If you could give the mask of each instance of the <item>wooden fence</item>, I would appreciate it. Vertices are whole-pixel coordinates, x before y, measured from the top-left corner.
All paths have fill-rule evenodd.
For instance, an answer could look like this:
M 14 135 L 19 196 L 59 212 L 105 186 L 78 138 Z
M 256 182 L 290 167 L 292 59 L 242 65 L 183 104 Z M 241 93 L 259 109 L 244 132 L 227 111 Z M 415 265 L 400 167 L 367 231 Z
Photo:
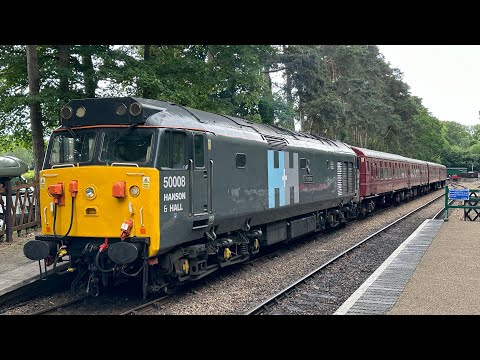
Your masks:
M 28 230 L 38 228 L 40 224 L 39 191 L 39 183 L 27 184 L 23 184 L 16 186 L 11 186 L 9 181 L 5 181 L 5 186 L 0 189 L 0 241 L 6 240 L 8 242 L 12 241 L 14 232 L 17 231 L 17 236 L 21 236 L 21 231 L 24 230 L 26 234 Z M 5 215 L 10 214 L 10 216 Z

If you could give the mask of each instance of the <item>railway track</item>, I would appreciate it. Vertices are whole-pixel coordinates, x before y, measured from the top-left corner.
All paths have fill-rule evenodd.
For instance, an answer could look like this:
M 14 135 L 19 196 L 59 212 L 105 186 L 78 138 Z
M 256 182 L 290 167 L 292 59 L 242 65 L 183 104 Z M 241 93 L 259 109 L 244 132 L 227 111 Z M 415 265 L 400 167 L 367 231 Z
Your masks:
M 78 298 L 60 303 L 50 307 L 46 308 L 27 314 L 28 315 L 47 315 L 60 314 L 64 311 L 72 308 L 77 307 L 82 305 L 82 301 L 84 303 L 88 301 L 89 297 L 89 296 L 85 295 Z
M 27 315 L 64 315 L 71 314 L 71 309 L 77 309 L 82 306 L 90 308 L 95 308 L 97 299 L 86 295 L 81 297 L 68 301 L 60 303 L 50 307 L 33 312 Z M 117 314 L 120 315 L 139 315 L 144 313 L 152 309 L 158 309 L 158 307 L 167 302 L 170 297 L 168 294 L 167 296 L 163 296 L 134 307 L 126 311 L 123 311 Z
M 120 313 L 119 315 L 140 315 L 145 313 L 152 309 L 157 309 L 163 304 L 167 302 L 171 297 L 167 295 L 168 296 L 163 296 L 131 309 Z
M 258 315 L 266 313 L 270 313 L 272 309 L 278 306 L 281 306 L 284 301 L 288 301 L 300 287 L 310 285 L 317 288 L 312 280 L 314 278 L 327 268 L 346 256 L 352 253 L 362 245 L 375 238 L 400 222 L 408 218 L 412 215 L 425 208 L 444 197 L 443 193 L 430 201 L 415 209 L 358 242 L 349 248 L 330 259 L 309 273 L 285 288 L 246 312 L 245 315 Z M 336 307 L 334 300 L 335 296 L 331 296 L 327 294 L 314 294 L 311 290 L 307 295 L 314 297 L 321 297 L 323 303 L 326 307 L 331 306 L 332 308 Z M 435 218 L 439 217 L 443 213 L 444 209 L 443 209 L 436 213 Z

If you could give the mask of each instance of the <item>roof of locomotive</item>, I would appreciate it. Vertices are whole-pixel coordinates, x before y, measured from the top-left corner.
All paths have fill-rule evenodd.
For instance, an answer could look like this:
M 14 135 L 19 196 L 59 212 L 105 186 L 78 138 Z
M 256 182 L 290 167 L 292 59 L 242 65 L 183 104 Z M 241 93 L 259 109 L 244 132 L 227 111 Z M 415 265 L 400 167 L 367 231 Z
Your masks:
M 367 149 L 366 148 L 362 148 L 355 146 L 351 146 L 352 149 L 359 155 L 363 155 L 367 157 L 371 157 L 375 158 L 382 159 L 407 162 L 419 164 L 424 164 L 428 162 L 420 160 L 419 160 L 406 157 L 399 155 Z
M 118 97 L 113 98 L 76 99 L 69 102 L 63 108 L 70 107 L 71 118 L 66 119 L 62 118 L 62 125 L 71 127 L 82 126 L 117 124 L 123 125 L 140 124 L 165 127 L 195 129 L 229 137 L 234 137 L 267 143 L 271 149 L 282 150 L 288 146 L 332 152 L 356 155 L 349 146 L 341 142 L 313 135 L 292 131 L 275 126 L 253 122 L 240 118 L 212 113 L 179 105 L 170 102 L 132 97 Z M 135 102 L 141 103 L 141 110 L 135 115 L 128 111 Z M 118 110 L 124 105 L 125 112 L 119 115 Z M 81 117 L 77 116 L 79 107 L 84 109 L 80 112 Z

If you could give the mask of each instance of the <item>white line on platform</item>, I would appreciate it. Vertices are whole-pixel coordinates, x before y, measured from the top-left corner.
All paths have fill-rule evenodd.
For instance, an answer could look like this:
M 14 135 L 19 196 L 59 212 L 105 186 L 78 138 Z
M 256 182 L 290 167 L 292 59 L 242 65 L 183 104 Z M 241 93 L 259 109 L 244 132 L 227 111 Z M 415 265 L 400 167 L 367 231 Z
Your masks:
M 369 287 L 383 272 L 390 264 L 400 253 L 405 247 L 421 230 L 431 219 L 426 219 L 396 250 L 377 268 L 377 269 L 356 291 L 337 309 L 333 315 L 345 315 L 348 311 L 357 301 L 364 293 Z

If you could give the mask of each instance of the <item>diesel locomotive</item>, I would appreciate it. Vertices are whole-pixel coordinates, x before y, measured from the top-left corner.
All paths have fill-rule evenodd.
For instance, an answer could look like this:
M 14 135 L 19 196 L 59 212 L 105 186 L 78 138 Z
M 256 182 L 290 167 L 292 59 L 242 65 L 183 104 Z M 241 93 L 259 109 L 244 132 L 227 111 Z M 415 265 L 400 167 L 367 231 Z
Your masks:
M 77 272 L 74 284 L 85 281 L 87 292 L 93 295 L 120 278 L 137 277 L 142 280 L 143 293 L 173 289 L 179 284 L 199 279 L 223 267 L 246 261 L 263 247 L 340 225 L 369 212 L 379 203 L 401 201 L 445 184 L 444 166 L 394 155 L 353 147 L 338 141 L 233 117 L 210 113 L 167 102 L 130 97 L 72 100 L 60 110 L 61 126 L 51 134 L 40 178 L 40 203 L 42 234 L 23 245 L 26 258 L 45 262 L 45 267 L 52 266 L 57 273 Z

